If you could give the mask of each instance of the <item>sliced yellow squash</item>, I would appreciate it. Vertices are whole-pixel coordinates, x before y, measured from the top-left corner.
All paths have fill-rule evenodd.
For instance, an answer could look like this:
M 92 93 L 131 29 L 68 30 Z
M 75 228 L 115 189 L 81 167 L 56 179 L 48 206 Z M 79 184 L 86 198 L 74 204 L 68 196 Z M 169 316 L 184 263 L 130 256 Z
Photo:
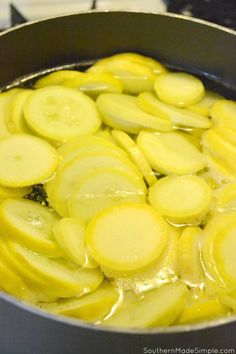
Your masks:
M 218 299 L 224 306 L 228 307 L 228 314 L 233 311 L 234 313 L 236 310 L 236 295 L 235 288 L 231 289 L 227 288 L 223 288 L 220 284 L 218 284 L 214 281 L 208 277 L 204 280 L 206 292 L 209 297 L 214 297 Z
M 28 250 L 16 243 L 11 241 L 9 242 L 11 250 L 17 260 L 23 264 L 23 266 L 28 267 L 34 274 L 42 279 L 47 285 L 47 290 L 54 293 L 59 297 L 66 297 L 80 296 L 86 293 L 91 292 L 97 289 L 101 283 L 103 279 L 102 273 L 97 269 L 90 270 L 90 269 L 70 267 L 70 264 L 65 263 L 47 258 Z
M 210 114 L 212 118 L 215 125 L 218 125 L 226 127 L 236 131 L 235 114 L 236 116 L 236 101 L 228 100 L 219 100 L 214 104 L 210 111 Z
M 43 303 L 41 302 L 55 301 L 56 297 L 49 294 L 38 287 L 36 289 L 29 286 L 29 281 L 23 281 L 24 277 L 21 276 L 20 272 L 15 272 L 6 262 L 3 258 L 1 252 L 1 245 L 0 248 L 0 252 L 1 256 L 0 265 L 0 288 L 9 293 L 19 298 L 32 304 L 37 304 L 38 302 Z M 18 264 L 18 269 L 22 266 Z
M 207 90 L 202 100 L 197 103 L 193 105 L 188 106 L 188 110 L 189 110 L 198 114 L 203 115 L 207 117 L 210 115 L 210 110 L 216 101 L 223 99 L 223 96 L 215 92 Z
M 112 286 L 108 283 L 104 282 L 95 292 L 86 295 L 78 299 L 74 298 L 43 306 L 43 309 L 58 314 L 76 318 L 87 321 L 92 322 L 96 322 L 103 319 L 109 314 L 113 307 L 119 299 L 119 292 Z
M 16 93 L 19 92 L 19 89 L 13 89 L 3 93 L 0 93 L 0 138 L 6 137 L 7 136 L 11 133 L 9 129 L 7 124 L 6 115 L 8 110 L 8 106 Z
M 121 149 L 107 141 L 106 139 L 95 136 L 87 136 L 87 139 L 77 139 L 77 143 L 68 142 L 58 149 L 58 152 L 62 158 L 60 162 L 59 168 L 61 168 L 70 162 L 76 157 L 80 157 L 83 153 L 109 153 L 111 152 L 123 158 L 127 159 L 128 155 Z M 68 147 L 64 146 L 68 144 Z
M 136 165 L 139 169 L 147 183 L 150 185 L 154 184 L 157 180 L 155 175 L 144 155 L 135 142 L 129 136 L 129 135 L 124 132 L 117 130 L 113 130 L 112 135 L 119 146 L 125 150 L 128 154 L 131 159 Z
M 231 294 L 229 292 L 229 294 L 225 292 L 220 292 L 222 293 L 218 293 L 220 294 L 218 295 L 221 302 L 223 304 L 227 307 L 228 307 L 232 310 L 233 310 L 234 314 L 236 311 L 236 300 L 235 293 Z M 228 312 L 229 314 L 229 311 Z
M 172 282 L 177 279 L 177 266 L 178 262 L 177 255 L 177 248 L 179 236 L 181 232 L 181 228 L 177 228 L 169 226 L 168 231 L 167 240 L 167 244 L 160 256 L 155 262 L 142 269 L 130 274 L 126 272 L 115 271 L 107 267 L 102 267 L 103 272 L 108 279 L 112 279 L 113 282 L 117 287 L 126 291 L 131 291 L 137 294 L 141 294 L 143 293 L 159 287 L 164 284 Z
M 204 170 L 202 171 L 197 175 L 200 177 L 208 184 L 212 191 L 213 191 L 220 186 L 219 185 L 219 184 L 209 171 L 205 170 L 204 172 Z
M 197 138 L 201 139 L 202 135 L 203 134 L 205 130 L 200 128 L 195 128 L 191 129 L 187 129 L 187 132 L 191 135 Z
M 84 74 L 80 72 L 75 70 L 59 70 L 54 72 L 53 72 L 44 76 L 36 81 L 35 85 L 34 85 L 37 89 L 40 88 L 48 86 L 61 85 L 63 85 L 65 81 L 78 77 L 79 77 Z
M 132 272 L 141 269 L 155 261 L 161 254 L 166 245 L 168 232 L 167 225 L 160 215 L 151 207 L 145 204 L 140 204 L 126 203 L 110 208 L 98 214 L 91 222 L 88 227 L 86 234 L 86 244 L 91 255 L 97 263 L 101 265 L 117 271 Z
M 236 178 L 236 174 L 231 167 L 227 165 L 226 161 L 224 161 L 214 156 L 214 157 L 206 150 L 203 149 L 204 155 L 205 156 L 207 169 L 211 178 L 218 184 L 231 182 L 235 180 Z
M 191 286 L 199 286 L 203 280 L 203 270 L 201 262 L 200 248 L 200 244 L 202 236 L 203 231 L 198 227 L 186 227 L 183 231 L 178 241 L 177 254 L 178 263 L 177 269 L 178 267 L 178 273 L 183 280 Z
M 109 318 L 103 322 L 104 325 L 111 326 L 133 328 L 140 328 L 162 326 L 167 326 L 173 323 L 181 312 L 185 304 L 188 292 L 187 287 L 183 284 L 179 282 L 176 282 L 151 291 L 142 298 L 132 302 L 117 309 L 117 311 Z
M 137 104 L 137 98 L 131 95 L 119 94 L 106 93 L 99 96 L 97 100 L 97 106 L 102 116 L 104 122 L 111 127 L 116 128 L 132 133 L 138 132 L 141 128 L 148 128 L 160 131 L 170 131 L 172 128 L 172 124 L 168 118 L 160 118 L 156 116 L 149 114 L 140 109 Z M 129 129 L 130 126 L 136 129 Z
M 17 91 L 16 93 L 12 98 L 7 108 L 6 120 L 7 126 L 10 132 L 13 133 L 21 133 L 34 134 L 30 128 L 28 126 L 25 121 L 24 113 L 23 108 L 24 110 L 24 105 L 27 99 L 32 92 L 32 90 L 26 89 Z
M 236 145 L 235 145 L 228 141 L 224 139 L 224 137 L 219 134 L 215 129 L 210 129 L 203 134 L 201 142 L 204 148 L 211 154 L 213 158 L 217 158 L 218 159 L 228 166 L 232 170 L 236 173 L 236 168 L 235 164 L 236 158 Z
M 96 268 L 97 266 L 95 262 L 89 256 L 86 250 L 85 243 L 85 231 L 86 229 L 84 223 L 80 219 L 76 218 L 64 218 L 59 221 L 53 226 L 53 233 L 58 243 L 62 249 L 64 253 L 68 259 L 79 266 L 82 266 L 88 268 Z
M 206 214 L 209 208 L 212 197 L 212 193 L 210 188 L 204 180 L 197 176 L 192 175 L 180 176 L 170 175 L 159 180 L 150 188 L 149 197 L 150 204 L 163 215 L 173 222 L 179 224 L 195 223 L 198 224 Z
M 34 132 L 46 138 L 61 142 L 65 141 L 79 135 L 83 135 L 92 134 L 96 132 L 100 126 L 101 120 L 95 104 L 91 98 L 76 90 L 60 86 L 49 86 L 34 91 L 28 98 L 24 107 L 24 113 L 27 123 Z
M 236 212 L 222 213 L 213 217 L 204 230 L 205 235 L 202 250 L 203 260 L 208 274 L 220 287 L 228 289 L 235 289 L 236 283 L 236 270 L 235 253 L 236 241 L 235 237 L 236 227 Z
M 99 94 L 108 92 L 113 93 L 122 93 L 123 89 L 123 85 L 121 81 L 117 78 L 110 74 L 90 73 L 83 73 L 83 74 L 74 78 L 67 80 L 64 84 L 64 86 L 77 89 L 92 97 L 97 97 Z
M 95 137 L 99 137 L 103 138 L 114 145 L 117 146 L 117 145 L 114 139 L 111 134 L 111 128 L 109 127 L 103 127 L 101 128 L 97 131 L 95 135 L 97 136 Z
M 63 144 L 58 148 L 58 152 L 61 156 L 63 158 L 69 153 L 71 152 L 78 147 L 85 150 L 79 151 L 82 152 L 89 152 L 91 147 L 92 151 L 94 151 L 94 146 L 99 148 L 100 146 L 104 147 L 105 146 L 112 149 L 113 145 L 111 143 L 102 137 L 98 136 L 91 135 L 87 135 L 85 136 L 79 136 L 74 138 Z
M 214 127 L 214 131 L 222 137 L 222 138 L 230 143 L 235 146 L 236 144 L 236 137 L 235 130 L 232 129 L 222 125 L 218 125 Z
M 53 192 L 49 200 L 55 209 L 61 216 L 65 217 L 69 216 L 68 211 L 67 202 L 70 197 L 73 193 L 74 189 L 80 178 L 83 178 L 87 174 L 100 168 L 113 168 L 125 172 L 129 174 L 135 178 L 140 181 L 140 185 L 143 186 L 142 176 L 140 174 L 135 165 L 131 163 L 128 159 L 125 159 L 115 153 L 110 152 L 100 153 L 86 153 L 81 155 L 70 162 L 61 169 L 53 182 L 54 183 Z
M 193 104 L 199 102 L 203 98 L 205 94 L 205 90 L 203 84 L 199 79 L 192 75 L 186 73 L 180 72 L 168 72 L 170 73 L 165 73 L 158 76 L 157 77 L 154 84 L 154 89 L 158 97 L 164 102 L 172 105 L 178 107 L 186 107 Z
M 185 137 L 177 132 L 155 134 L 150 132 L 141 131 L 137 139 L 138 146 L 144 154 L 147 160 L 153 169 L 161 173 L 166 174 L 172 173 L 179 174 L 183 174 L 194 173 L 204 168 L 205 166 L 205 162 L 203 154 Z
M 201 149 L 201 138 L 198 137 L 193 135 L 189 132 L 181 131 L 181 130 L 177 132 L 182 135 L 184 137 L 192 144 L 199 149 Z
M 225 316 L 229 313 L 229 307 L 222 304 L 218 298 L 211 298 L 206 295 L 204 291 L 199 291 L 199 293 L 204 293 L 199 296 L 195 294 L 192 298 L 186 305 L 183 311 L 177 321 L 177 324 L 184 324 L 195 323 L 205 321 L 210 321 L 210 320 Z
M 2 186 L 0 184 L 0 201 L 5 199 L 12 198 L 18 198 L 23 197 L 25 196 L 31 192 L 31 187 L 13 188 Z
M 4 229 L 4 233 L 10 237 L 33 251 L 42 253 L 54 257 L 60 257 L 62 254 L 52 234 L 52 228 L 58 220 L 58 217 L 48 209 L 48 208 L 30 200 L 14 198 L 15 199 L 7 199 L 0 204 L 0 218 L 1 224 Z
M 174 107 L 159 100 L 155 94 L 150 92 L 143 92 L 138 96 L 137 101 L 138 106 L 146 112 L 160 118 L 165 119 L 169 119 L 175 127 L 180 127 L 199 128 L 203 129 L 210 128 L 211 124 L 210 120 L 206 117 L 202 115 L 192 112 L 187 109 L 183 109 Z
M 110 168 L 111 169 L 100 169 L 84 176 L 75 187 L 73 192 L 68 201 L 68 207 L 69 215 L 76 218 L 80 218 L 87 223 L 99 212 L 107 208 L 123 203 L 128 203 L 132 202 L 137 203 L 145 203 L 146 195 L 146 189 L 145 184 L 141 187 L 140 182 L 136 179 L 128 174 L 118 170 Z
M 20 261 L 16 258 L 14 252 L 12 252 L 11 247 L 8 246 L 11 245 L 11 244 L 8 239 L 0 239 L 0 252 L 1 258 L 8 268 L 19 276 L 30 288 L 31 289 L 41 292 L 46 290 L 47 286 L 45 281 L 27 266 L 26 266 Z
M 223 186 L 215 191 L 214 196 L 216 200 L 217 206 L 220 212 L 221 211 L 231 211 L 236 210 L 236 182 L 232 183 L 229 183 Z
M 19 298 L 23 298 L 25 293 L 26 285 L 23 281 L 13 270 L 9 268 L 2 258 L 0 260 L 0 289 L 2 289 L 7 292 L 18 297 Z
M 9 187 L 24 187 L 43 182 L 51 177 L 57 167 L 59 160 L 58 154 L 54 148 L 46 142 L 36 137 L 26 134 L 15 134 L 4 138 L 0 142 L 0 162 L 1 166 L 0 175 L 0 184 Z
M 91 67 L 87 71 L 90 73 L 98 73 L 102 74 L 109 73 L 122 82 L 124 89 L 126 93 L 136 94 L 145 91 L 152 91 L 154 82 L 156 76 L 152 69 L 145 65 L 139 62 L 130 61 L 129 59 L 125 58 L 113 57 L 115 58 L 107 58 L 99 60 Z
M 126 60 L 132 63 L 135 63 L 143 65 L 151 69 L 155 74 L 159 74 L 167 71 L 163 64 L 162 64 L 158 61 L 157 60 L 137 53 L 131 52 L 126 52 L 122 53 L 119 53 L 103 59 L 100 59 L 96 64 L 96 66 L 100 66 L 101 64 L 106 65 L 106 63 L 111 61 L 121 59 Z M 93 67 L 89 70 L 93 71 Z

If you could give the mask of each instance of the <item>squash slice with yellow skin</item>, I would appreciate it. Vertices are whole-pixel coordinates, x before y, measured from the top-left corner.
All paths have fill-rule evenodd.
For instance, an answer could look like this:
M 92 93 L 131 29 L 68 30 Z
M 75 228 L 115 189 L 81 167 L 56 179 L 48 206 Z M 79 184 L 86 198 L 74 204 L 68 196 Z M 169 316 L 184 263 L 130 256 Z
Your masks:
M 110 318 L 103 322 L 104 325 L 116 327 L 143 328 L 169 325 L 173 323 L 181 312 L 185 304 L 188 292 L 187 286 L 179 282 L 176 283 L 165 285 L 146 294 L 142 298 L 120 307 Z

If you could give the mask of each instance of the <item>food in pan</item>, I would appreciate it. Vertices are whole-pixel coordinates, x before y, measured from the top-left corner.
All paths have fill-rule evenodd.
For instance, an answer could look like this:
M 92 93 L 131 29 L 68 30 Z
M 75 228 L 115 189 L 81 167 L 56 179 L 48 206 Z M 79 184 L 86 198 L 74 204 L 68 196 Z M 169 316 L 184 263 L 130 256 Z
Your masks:
M 188 324 L 228 316 L 236 311 L 236 237 L 236 126 L 235 122 L 236 102 L 207 89 L 199 78 L 186 73 L 172 72 L 156 60 L 134 53 L 123 53 L 99 60 L 85 72 L 70 70 L 55 71 L 40 78 L 30 87 L 19 87 L 0 94 L 0 271 L 0 286 L 2 290 L 46 311 L 106 326 L 140 328 Z

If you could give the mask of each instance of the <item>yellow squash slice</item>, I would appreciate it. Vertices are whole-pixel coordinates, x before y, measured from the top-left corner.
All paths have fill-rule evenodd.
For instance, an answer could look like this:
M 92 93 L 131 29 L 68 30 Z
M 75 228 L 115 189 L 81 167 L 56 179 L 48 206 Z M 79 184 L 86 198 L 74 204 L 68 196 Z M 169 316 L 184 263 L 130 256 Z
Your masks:
M 205 90 L 203 85 L 201 81 L 197 78 L 192 75 L 186 73 L 178 72 L 168 72 L 170 73 L 165 73 L 158 76 L 157 77 L 154 84 L 154 88 L 157 95 L 163 102 L 170 104 L 177 107 L 186 107 L 190 105 L 194 104 L 198 102 L 203 98 L 205 94 Z
M 20 277 L 11 269 L 7 265 L 1 257 L 0 262 L 0 289 L 2 289 L 7 292 L 18 297 L 19 298 L 23 298 L 25 293 L 26 285 Z
M 178 260 L 177 257 L 177 248 L 178 244 L 179 236 L 181 232 L 181 228 L 177 228 L 169 226 L 168 231 L 166 246 L 160 256 L 155 262 L 142 269 L 130 274 L 126 272 L 115 271 L 103 266 L 102 270 L 106 277 L 113 280 L 113 284 L 117 285 L 117 287 L 126 291 L 131 291 L 137 294 L 141 294 L 147 291 L 160 287 L 161 285 L 175 281 L 177 278 L 176 274 L 178 274 L 177 269 Z
M 61 145 L 58 149 L 58 153 L 61 155 L 62 159 L 69 153 L 78 148 L 85 149 L 79 152 L 89 152 L 91 147 L 92 152 L 93 150 L 94 152 L 94 146 L 99 148 L 100 146 L 105 147 L 103 146 L 110 148 L 114 147 L 113 144 L 108 141 L 102 137 L 98 136 L 91 135 L 88 135 L 84 136 L 80 136 L 76 137 Z
M 55 240 L 52 234 L 52 228 L 59 218 L 47 208 L 37 203 L 26 199 L 12 198 L 14 199 L 7 199 L 0 204 L 0 221 L 4 234 L 20 243 L 26 247 L 36 252 L 39 252 L 54 257 L 60 257 L 62 253 Z
M 153 169 L 161 173 L 166 174 L 172 173 L 179 174 L 183 174 L 194 173 L 204 168 L 205 166 L 205 162 L 203 154 L 185 137 L 177 132 L 155 134 L 150 132 L 141 131 L 137 139 L 138 146 L 144 154 L 147 160 Z
M 220 302 L 219 298 L 212 298 L 207 296 L 204 291 L 200 290 L 195 294 L 190 293 L 191 299 L 187 303 L 183 311 L 178 319 L 176 324 L 185 324 L 201 322 L 219 318 L 225 316 L 229 313 L 229 308 Z
M 8 111 L 8 107 L 16 93 L 20 91 L 19 89 L 14 89 L 10 90 L 8 92 L 0 93 L 0 138 L 6 137 L 7 136 L 11 133 L 8 127 L 7 122 L 6 116 Z
M 117 155 L 126 159 L 128 158 L 128 155 L 121 149 L 115 145 L 103 138 L 95 136 L 87 136 L 83 139 L 77 138 L 75 142 L 70 140 L 67 144 L 63 144 L 58 150 L 59 155 L 60 153 L 61 159 L 59 167 L 60 168 L 71 162 L 75 157 L 79 157 L 85 153 L 109 153 L 111 152 Z
M 153 73 L 158 74 L 168 71 L 167 70 L 162 63 L 150 57 L 145 56 L 137 53 L 131 52 L 124 52 L 126 53 L 121 53 L 102 59 L 101 59 L 96 63 L 95 68 L 95 72 L 96 70 L 96 66 L 104 65 L 104 66 L 111 61 L 120 59 L 129 61 L 130 63 L 134 63 L 143 65 L 147 67 L 153 71 Z M 94 67 L 92 67 L 87 71 L 93 71 Z
M 143 204 L 121 204 L 103 211 L 94 218 L 89 225 L 86 234 L 86 244 L 91 255 L 97 263 L 116 271 L 133 272 L 143 268 L 156 260 L 161 254 L 166 245 L 168 233 L 168 229 L 167 225 L 160 215 L 150 206 Z
M 231 289 L 235 289 L 236 283 L 236 262 L 235 253 L 236 241 L 235 237 L 236 227 L 236 212 L 222 213 L 212 218 L 205 228 L 204 233 L 205 234 L 202 249 L 203 260 L 209 277 L 217 283 L 220 287 L 231 290 Z
M 141 188 L 139 181 L 126 173 L 115 169 L 99 169 L 96 171 L 85 175 L 76 186 L 71 196 L 68 201 L 68 205 L 69 215 L 70 215 L 76 218 L 80 218 L 87 223 L 99 212 L 109 207 L 111 207 L 121 203 L 128 203 L 132 202 L 137 203 L 145 203 L 146 195 L 145 183 Z
M 54 225 L 53 229 L 53 233 L 57 241 L 67 258 L 72 262 L 78 265 L 78 266 L 82 266 L 86 268 L 96 268 L 97 266 L 95 262 L 89 256 L 86 250 L 85 243 L 85 231 L 86 229 L 84 223 L 77 218 L 63 218 Z
M 210 115 L 210 110 L 213 105 L 219 100 L 223 100 L 223 96 L 215 92 L 207 90 L 202 100 L 195 104 L 190 106 L 188 106 L 188 110 L 207 117 Z
M 200 138 L 196 136 L 191 134 L 191 130 L 190 132 L 181 131 L 181 130 L 177 132 L 187 139 L 190 143 L 196 147 L 198 148 L 196 149 L 201 149 L 201 138 Z
M 20 262 L 37 276 L 41 278 L 47 285 L 47 289 L 59 297 L 66 297 L 80 296 L 85 293 L 91 292 L 97 289 L 101 283 L 103 279 L 102 273 L 97 269 L 90 269 L 70 267 L 70 263 L 61 262 L 58 260 L 53 260 L 32 252 L 14 242 L 9 242 L 11 251 L 19 262 Z
M 49 86 L 34 91 L 28 98 L 24 107 L 24 113 L 27 123 L 34 132 L 46 138 L 61 142 L 65 141 L 79 135 L 86 135 L 95 133 L 100 126 L 101 120 L 95 104 L 92 99 L 87 96 L 83 93 L 66 87 L 58 86 Z
M 235 293 L 229 294 L 225 292 L 221 292 L 223 293 L 219 293 L 218 295 L 221 302 L 223 304 L 229 308 L 235 313 L 236 311 L 236 300 Z
M 154 184 L 157 180 L 155 175 L 144 155 L 135 142 L 129 136 L 129 135 L 124 132 L 117 130 L 112 130 L 112 135 L 120 147 L 125 150 L 131 159 L 136 165 L 139 169 L 147 183 L 150 185 Z
M 66 165 L 59 171 L 57 177 L 51 182 L 53 183 L 55 182 L 52 193 L 51 197 L 50 202 L 58 213 L 62 216 L 65 217 L 69 216 L 68 211 L 67 202 L 73 193 L 74 189 L 80 178 L 82 178 L 87 174 L 98 169 L 103 168 L 113 168 L 125 172 L 129 174 L 133 177 L 140 181 L 140 185 L 143 186 L 143 182 L 142 177 L 134 164 L 132 164 L 129 160 L 115 154 L 111 152 L 99 153 L 86 153 L 81 155 Z M 50 193 L 49 196 L 50 199 Z
M 203 280 L 203 268 L 201 263 L 200 246 L 203 231 L 198 227 L 186 227 L 182 233 L 178 241 L 177 254 L 177 264 L 178 272 L 180 276 L 185 282 L 191 286 L 199 286 Z
M 203 147 L 204 157 L 205 155 L 207 169 L 212 180 L 216 182 L 216 184 L 226 183 L 234 181 L 236 178 L 236 174 L 230 166 L 228 166 L 226 162 L 214 156 L 214 157 L 205 149 Z
M 209 208 L 212 197 L 212 193 L 210 188 L 204 180 L 197 176 L 192 175 L 180 176 L 170 175 L 159 180 L 150 188 L 149 197 L 150 204 L 163 215 L 167 217 L 171 221 L 178 224 L 196 223 L 196 224 L 200 223 L 202 219 L 206 214 Z
M 211 124 L 210 120 L 206 117 L 202 115 L 192 112 L 187 109 L 183 109 L 174 107 L 159 100 L 155 94 L 150 92 L 143 92 L 138 96 L 137 101 L 138 106 L 146 112 L 156 116 L 163 119 L 169 119 L 175 127 L 196 128 L 204 129 L 209 128 Z
M 92 97 L 96 97 L 100 94 L 105 93 L 122 93 L 123 89 L 123 85 L 121 81 L 110 74 L 90 73 L 83 73 L 83 74 L 74 78 L 68 80 L 63 84 L 67 87 L 78 89 L 88 95 Z
M 126 131 L 126 132 L 135 133 L 139 131 L 143 128 L 148 128 L 160 131 L 170 131 L 172 127 L 171 121 L 167 118 L 158 117 L 147 113 L 138 107 L 137 102 L 137 98 L 133 96 L 129 95 L 121 94 L 102 94 L 98 97 L 97 102 L 97 106 L 102 116 L 104 122 L 109 126 Z
M 35 135 L 32 131 L 28 126 L 25 121 L 24 110 L 24 105 L 27 99 L 32 92 L 32 90 L 26 89 L 22 89 L 13 96 L 7 108 L 6 120 L 7 126 L 10 132 L 13 133 L 25 133 Z
M 235 114 L 236 116 L 236 102 L 231 100 L 219 100 L 214 104 L 210 111 L 210 114 L 212 118 L 215 125 L 219 125 L 233 130 L 236 131 Z
M 96 322 L 103 319 L 109 314 L 113 307 L 119 299 L 119 292 L 113 287 L 108 283 L 104 282 L 95 292 L 86 295 L 78 299 L 72 298 L 73 299 L 63 300 L 56 303 L 44 305 L 42 308 L 53 313 L 71 317 L 91 322 Z
M 214 195 L 217 205 L 219 211 L 231 211 L 236 210 L 236 182 L 232 183 L 229 183 L 223 186 L 215 191 Z
M 213 158 L 216 158 L 223 162 L 226 165 L 236 174 L 236 168 L 235 164 L 236 158 L 236 145 L 233 144 L 229 141 L 228 141 L 222 136 L 214 129 L 210 129 L 204 133 L 201 141 L 202 145 L 206 150 L 209 154 L 211 154 Z
M 47 293 L 46 286 L 40 288 L 39 286 L 35 288 L 34 286 L 32 287 L 29 281 L 25 281 L 23 276 L 21 272 L 17 272 L 6 263 L 5 259 L 3 259 L 1 252 L 1 245 L 0 247 L 0 252 L 1 256 L 0 265 L 0 290 L 1 288 L 5 291 L 23 300 L 35 305 L 39 302 L 41 303 L 44 302 L 55 301 L 56 297 L 52 295 Z M 18 268 L 16 269 L 22 268 L 22 265 L 16 263 Z
M 100 137 L 106 140 L 111 143 L 115 146 L 117 146 L 117 145 L 114 139 L 111 134 L 111 128 L 109 127 L 102 127 L 95 133 L 96 137 Z
M 75 70 L 60 70 L 53 72 L 44 76 L 36 81 L 35 86 L 35 88 L 42 88 L 47 86 L 62 85 L 64 84 L 64 82 L 70 79 L 73 79 L 77 77 L 79 77 L 84 74 L 80 72 Z
M 0 239 L 0 252 L 1 258 L 4 263 L 11 271 L 18 275 L 29 288 L 35 290 L 39 292 L 43 292 L 47 289 L 47 285 L 45 281 L 27 266 L 26 266 L 20 261 L 16 258 L 14 252 L 12 252 L 11 247 L 11 242 L 6 238 L 2 239 Z
M 87 71 L 90 73 L 103 74 L 107 73 L 111 74 L 122 82 L 124 89 L 126 93 L 136 94 L 145 91 L 153 91 L 153 86 L 156 76 L 152 69 L 145 65 L 139 62 L 135 62 L 123 57 L 111 57 L 99 60 L 91 67 Z
M 0 175 L 0 184 L 9 187 L 24 187 L 43 182 L 51 177 L 57 167 L 59 160 L 58 154 L 54 148 L 46 142 L 36 137 L 26 134 L 15 134 L 4 138 L 0 142 L 0 162 L 1 166 Z
M 109 326 L 135 328 L 141 328 L 171 325 L 182 311 L 185 304 L 188 292 L 187 288 L 184 284 L 177 282 L 172 284 L 166 285 L 158 289 L 153 290 L 145 295 L 142 298 L 132 302 L 117 309 L 115 313 L 102 324 Z
M 236 131 L 232 129 L 227 127 L 227 126 L 218 125 L 214 127 L 214 131 L 222 137 L 220 138 L 222 138 L 230 143 L 235 146 L 236 146 Z
M 0 184 L 0 201 L 5 200 L 3 199 L 14 198 L 18 198 L 23 197 L 30 193 L 31 191 L 31 187 L 13 188 L 2 186 Z

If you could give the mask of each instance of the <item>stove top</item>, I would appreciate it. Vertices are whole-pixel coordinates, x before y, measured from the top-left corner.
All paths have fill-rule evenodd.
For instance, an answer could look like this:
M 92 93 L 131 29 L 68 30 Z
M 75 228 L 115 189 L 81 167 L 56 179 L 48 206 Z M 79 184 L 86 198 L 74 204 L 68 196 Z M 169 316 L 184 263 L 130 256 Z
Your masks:
M 28 7 L 22 5 L 27 4 L 19 0 L 15 0 L 15 3 L 10 5 L 9 17 L 7 15 L 7 11 L 0 11 L 0 27 L 6 27 L 25 22 L 29 19 L 33 19 L 43 17 L 49 15 L 54 15 L 82 10 L 97 9 L 111 9 L 115 10 L 120 9 L 134 9 L 160 11 L 165 11 L 187 15 L 206 20 L 231 28 L 236 29 L 236 0 L 144 0 L 118 0 L 69 0 L 61 6 L 62 2 L 55 0 L 49 0 L 46 2 L 36 2 L 34 1 L 28 2 Z M 5 14 L 4 22 L 1 23 L 1 15 Z M 3 5 L 0 4 L 0 10 Z M 7 2 L 4 6 L 8 6 Z M 39 10 L 40 6 L 41 12 Z
M 167 0 L 167 9 L 169 12 L 186 14 L 225 26 L 231 28 L 236 29 L 236 0 Z

